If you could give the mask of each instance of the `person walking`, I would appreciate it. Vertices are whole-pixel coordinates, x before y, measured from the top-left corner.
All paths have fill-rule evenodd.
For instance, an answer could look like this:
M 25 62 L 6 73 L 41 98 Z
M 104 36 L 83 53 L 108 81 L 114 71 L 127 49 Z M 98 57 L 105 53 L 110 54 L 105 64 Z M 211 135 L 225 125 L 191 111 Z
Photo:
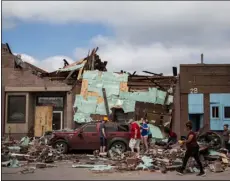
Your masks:
M 99 126 L 99 130 L 100 142 L 100 154 L 104 154 L 106 149 L 107 141 L 105 126 L 105 125 L 108 120 L 108 118 L 106 117 L 104 117 Z
M 146 153 L 148 152 L 148 139 L 149 127 L 147 123 L 146 119 L 142 119 L 141 132 L 141 136 L 142 142 L 144 145 Z
M 138 124 L 132 119 L 128 122 L 131 126 L 131 133 L 130 137 L 129 146 L 132 152 L 134 152 L 134 149 L 138 150 L 137 151 L 137 155 L 139 158 L 140 150 L 140 138 L 141 140 L 140 128 Z
M 230 153 L 230 133 L 229 126 L 230 125 L 226 124 L 225 123 L 224 128 L 223 134 L 222 134 L 225 146 L 225 147 Z
M 187 149 L 185 155 L 183 159 L 183 163 L 181 168 L 178 171 L 177 169 L 178 174 L 183 175 L 183 171 L 185 170 L 187 163 L 190 157 L 193 157 L 196 161 L 200 168 L 200 173 L 196 176 L 204 176 L 207 174 L 204 171 L 202 164 L 199 157 L 199 145 L 198 145 L 196 136 L 195 132 L 192 131 L 192 124 L 190 121 L 186 123 L 186 128 L 189 133 L 188 134 L 187 139 L 182 143 L 186 144 Z

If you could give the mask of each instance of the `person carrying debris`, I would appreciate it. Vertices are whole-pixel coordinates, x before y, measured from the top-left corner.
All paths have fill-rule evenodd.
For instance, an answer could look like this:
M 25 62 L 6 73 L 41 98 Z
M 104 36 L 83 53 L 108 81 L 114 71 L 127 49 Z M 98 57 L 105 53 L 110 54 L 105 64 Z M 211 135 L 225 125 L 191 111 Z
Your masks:
M 103 154 L 105 153 L 107 142 L 106 134 L 105 129 L 105 124 L 108 120 L 108 117 L 104 117 L 102 122 L 100 123 L 99 127 L 100 141 L 100 153 Z
M 142 142 L 144 145 L 147 153 L 148 151 L 148 139 L 149 127 L 147 123 L 146 119 L 142 119 L 142 123 L 140 129 L 141 127 L 141 136 Z
M 130 125 L 131 123 L 131 132 L 129 146 L 132 152 L 134 152 L 134 148 L 136 148 L 138 157 L 140 153 L 140 141 L 141 137 L 140 128 L 138 124 L 132 119 L 129 122 Z
M 230 125 L 226 124 L 225 123 L 224 128 L 223 134 L 222 134 L 225 145 L 225 147 L 230 153 L 230 132 L 229 128 L 228 130 L 229 126 Z
M 170 128 L 166 127 L 164 128 L 164 132 L 168 137 L 168 139 L 167 146 L 172 145 L 176 143 L 177 143 L 177 134 L 176 133 L 171 131 Z
M 182 144 L 186 144 L 187 149 L 185 155 L 183 159 L 183 163 L 181 168 L 178 170 L 178 174 L 183 175 L 183 171 L 185 170 L 187 163 L 190 157 L 193 157 L 196 161 L 199 166 L 200 170 L 200 173 L 196 176 L 204 176 L 207 174 L 204 171 L 202 164 L 200 160 L 199 153 L 199 146 L 197 142 L 196 133 L 192 131 L 192 124 L 190 121 L 186 123 L 186 128 L 188 132 L 189 132 L 186 140 L 182 142 L 184 143 Z

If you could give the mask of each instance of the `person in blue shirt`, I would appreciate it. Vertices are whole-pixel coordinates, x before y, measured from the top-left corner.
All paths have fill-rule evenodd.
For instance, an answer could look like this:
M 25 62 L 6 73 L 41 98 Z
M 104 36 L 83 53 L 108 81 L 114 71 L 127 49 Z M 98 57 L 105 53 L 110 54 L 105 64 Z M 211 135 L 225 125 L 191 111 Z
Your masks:
M 141 133 L 142 143 L 144 144 L 146 152 L 148 151 L 148 141 L 149 131 L 149 127 L 146 121 L 147 120 L 142 118 L 141 121 L 142 119 L 141 129 Z

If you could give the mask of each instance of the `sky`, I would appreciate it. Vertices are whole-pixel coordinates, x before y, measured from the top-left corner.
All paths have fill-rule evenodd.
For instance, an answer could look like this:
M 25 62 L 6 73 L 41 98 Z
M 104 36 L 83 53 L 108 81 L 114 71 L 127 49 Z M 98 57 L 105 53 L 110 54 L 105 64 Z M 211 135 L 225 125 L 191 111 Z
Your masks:
M 180 1 L 176 2 L 168 1 L 133 1 L 117 2 L 113 1 L 109 2 L 103 1 L 98 2 L 68 1 L 4 1 L 2 4 L 2 43 L 8 43 L 15 54 L 21 54 L 22 59 L 48 71 L 52 71 L 63 67 L 63 57 L 71 63 L 87 56 L 89 50 L 99 46 L 98 54 L 103 61 L 108 61 L 107 68 L 111 71 L 116 71 L 125 70 L 131 72 L 135 71 L 140 72 L 145 70 L 157 73 L 172 74 L 172 66 L 179 66 L 179 64 L 193 64 L 200 63 L 200 54 L 204 53 L 204 63 L 230 63 L 230 1 Z

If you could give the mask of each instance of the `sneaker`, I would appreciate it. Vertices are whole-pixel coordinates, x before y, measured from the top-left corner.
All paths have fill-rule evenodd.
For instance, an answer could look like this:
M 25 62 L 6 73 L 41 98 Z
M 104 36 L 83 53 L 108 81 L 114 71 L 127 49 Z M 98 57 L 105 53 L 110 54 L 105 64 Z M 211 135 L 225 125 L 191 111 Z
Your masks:
M 200 172 L 200 173 L 196 175 L 198 176 L 202 176 L 202 177 L 206 176 L 206 173 L 204 172 Z

